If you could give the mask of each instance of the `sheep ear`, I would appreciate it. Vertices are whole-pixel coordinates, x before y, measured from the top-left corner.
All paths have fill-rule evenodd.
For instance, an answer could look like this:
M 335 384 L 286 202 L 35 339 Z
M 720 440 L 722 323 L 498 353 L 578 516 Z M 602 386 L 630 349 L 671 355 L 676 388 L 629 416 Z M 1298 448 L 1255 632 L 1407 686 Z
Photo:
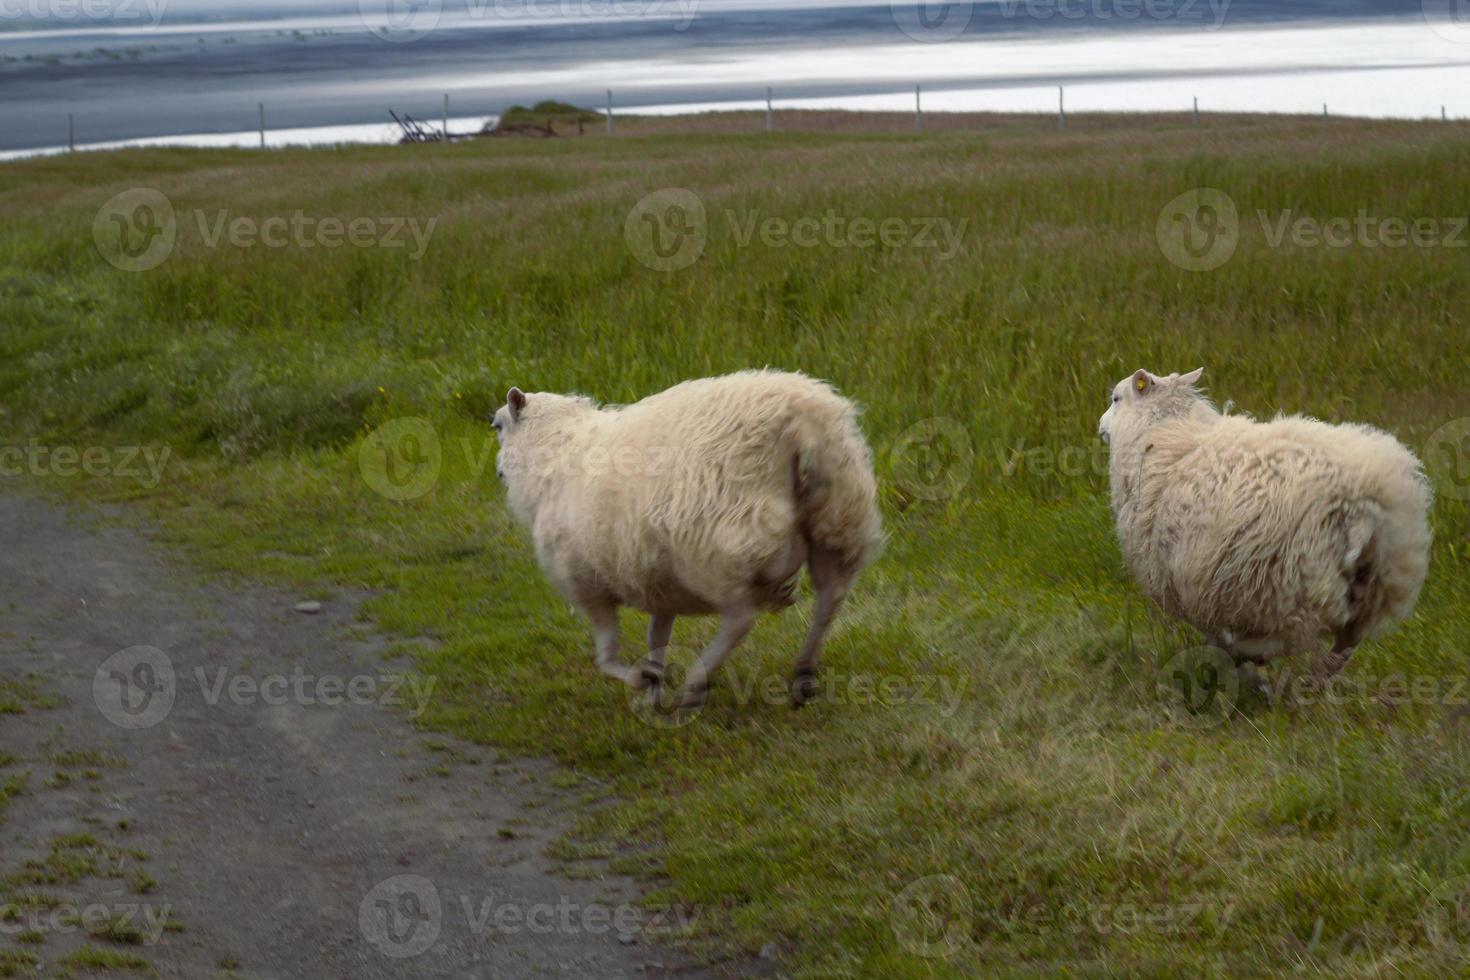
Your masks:
M 512 421 L 519 421 L 520 416 L 526 404 L 526 395 L 517 387 L 512 387 L 507 394 L 507 404 Z
M 1204 366 L 1199 368 L 1182 376 L 1179 379 L 1180 383 L 1192 386 L 1198 382 L 1204 370 Z
M 1131 380 L 1131 384 L 1134 390 L 1140 395 L 1145 394 L 1154 386 L 1156 382 L 1153 376 L 1143 369 L 1139 369 L 1133 376 Z

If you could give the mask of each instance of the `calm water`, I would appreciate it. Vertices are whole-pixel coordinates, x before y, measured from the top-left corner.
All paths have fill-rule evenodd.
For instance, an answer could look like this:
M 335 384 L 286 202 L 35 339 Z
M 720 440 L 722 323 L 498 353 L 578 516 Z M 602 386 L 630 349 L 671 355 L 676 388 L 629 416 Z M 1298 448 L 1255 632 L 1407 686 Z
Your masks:
M 1262 0 L 1010 0 L 949 4 L 822 2 L 803 4 L 732 0 L 279 0 L 238 7 L 201 0 L 88 0 L 112 13 L 105 19 L 81 17 L 82 0 L 0 0 L 0 152 L 54 147 L 66 141 L 68 112 L 75 116 L 80 145 L 165 137 L 184 142 L 253 144 L 260 103 L 265 103 L 271 143 L 387 139 L 397 136 L 388 109 L 438 121 L 448 92 L 456 129 L 473 128 L 508 105 L 553 98 L 601 107 L 610 88 L 619 107 L 661 112 L 762 106 L 767 84 L 783 106 L 911 109 L 914 84 L 923 83 L 926 109 L 1055 110 L 1057 85 L 1066 85 L 1068 109 L 1183 110 L 1198 96 L 1203 109 L 1308 112 L 1411 117 L 1470 116 L 1470 3 L 1457 0 L 1376 0 L 1269 2 Z

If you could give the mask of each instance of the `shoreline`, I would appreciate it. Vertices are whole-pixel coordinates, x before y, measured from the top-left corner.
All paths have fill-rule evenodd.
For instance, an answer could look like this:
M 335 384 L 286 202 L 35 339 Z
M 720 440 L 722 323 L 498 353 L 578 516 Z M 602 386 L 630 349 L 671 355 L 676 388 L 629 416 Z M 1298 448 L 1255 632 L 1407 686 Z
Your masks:
M 614 127 L 627 136 L 687 133 L 756 134 L 765 132 L 766 108 L 754 103 L 734 108 L 660 106 L 632 107 L 624 114 L 614 112 Z M 914 133 L 915 111 L 827 107 L 813 108 L 774 108 L 772 118 L 776 132 Z M 65 145 L 0 151 L 0 164 L 83 152 L 96 153 L 132 149 L 261 149 L 259 129 L 228 132 L 183 134 L 77 144 L 73 152 Z M 382 124 L 354 124 L 266 129 L 264 149 L 273 150 L 348 146 L 359 147 L 400 145 L 402 132 L 392 121 Z M 1057 112 L 924 109 L 920 132 L 950 132 L 1035 121 L 1039 132 L 1056 132 Z M 1346 122 L 1373 124 L 1450 124 L 1470 122 L 1453 116 L 1369 116 L 1345 114 L 1324 116 L 1307 112 L 1239 111 L 1201 111 L 1197 113 L 1199 125 L 1259 121 L 1279 122 L 1297 118 L 1307 123 Z M 1070 127 L 1088 129 L 1088 124 L 1121 120 L 1151 124 L 1191 124 L 1197 114 L 1187 108 L 1179 111 L 1135 110 L 1067 110 L 1064 120 Z M 477 139 L 481 129 L 499 120 L 498 114 L 449 117 L 451 143 Z M 607 138 L 601 121 L 588 125 L 584 137 L 562 134 L 559 138 Z M 436 132 L 442 121 L 430 119 L 421 121 Z

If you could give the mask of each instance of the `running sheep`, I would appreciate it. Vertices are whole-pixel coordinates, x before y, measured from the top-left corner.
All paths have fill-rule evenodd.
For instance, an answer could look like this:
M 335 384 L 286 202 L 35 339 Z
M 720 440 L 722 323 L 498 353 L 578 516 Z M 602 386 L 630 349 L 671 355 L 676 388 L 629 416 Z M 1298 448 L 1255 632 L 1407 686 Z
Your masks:
M 1111 500 L 1121 551 L 1144 592 L 1168 612 L 1192 624 L 1241 664 L 1320 649 L 1324 634 L 1333 642 L 1317 669 L 1326 675 L 1340 670 L 1357 645 L 1410 615 L 1426 575 L 1431 539 L 1427 516 L 1433 496 L 1418 459 L 1392 436 L 1365 424 L 1330 425 L 1304 416 L 1285 416 L 1265 423 L 1221 413 L 1195 389 L 1201 370 L 1161 378 L 1141 369 L 1117 384 L 1098 431 L 1110 447 Z
M 751 629 L 758 613 L 793 605 L 799 571 L 806 565 L 816 596 L 812 622 L 797 657 L 791 692 L 796 707 L 813 697 L 819 650 L 835 614 L 858 573 L 875 557 L 883 540 L 870 452 L 857 424 L 855 407 L 824 383 L 799 374 L 762 370 L 686 382 L 626 407 L 602 408 L 586 397 L 512 390 L 492 421 L 501 441 L 497 465 L 513 514 L 530 529 L 539 563 L 554 585 L 592 620 L 599 670 L 658 701 L 675 616 L 719 613 L 719 631 L 688 672 L 677 702 L 682 709 L 702 705 L 712 674 Z M 647 658 L 633 669 L 618 657 L 618 611 L 624 605 L 651 613 Z

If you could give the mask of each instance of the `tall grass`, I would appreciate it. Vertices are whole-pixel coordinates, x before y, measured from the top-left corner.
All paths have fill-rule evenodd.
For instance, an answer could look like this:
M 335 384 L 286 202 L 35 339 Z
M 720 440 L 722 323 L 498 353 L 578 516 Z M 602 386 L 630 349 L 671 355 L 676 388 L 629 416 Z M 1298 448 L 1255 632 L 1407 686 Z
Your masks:
M 1297 968 L 1345 975 L 1428 974 L 1462 965 L 1467 946 L 1435 930 L 1435 888 L 1469 871 L 1466 709 L 1444 693 L 1467 674 L 1470 525 L 1448 456 L 1429 460 L 1442 484 L 1432 576 L 1414 620 L 1352 661 L 1353 695 L 1331 705 L 1249 700 L 1220 725 L 1182 724 L 1159 706 L 1160 667 L 1201 638 L 1150 610 L 1127 579 L 1113 544 L 1095 425 L 1112 382 L 1137 367 L 1183 371 L 1203 364 L 1214 394 L 1260 416 L 1284 410 L 1377 422 L 1416 448 L 1470 408 L 1465 324 L 1470 282 L 1467 248 L 1272 247 L 1256 214 L 1451 218 L 1470 214 L 1470 147 L 1462 126 L 1225 118 L 1196 129 L 1170 118 L 1082 120 L 1062 137 L 1025 119 L 930 135 L 656 133 L 632 138 L 284 152 L 136 151 L 9 164 L 0 194 L 0 426 L 13 444 L 168 444 L 173 465 L 157 488 L 119 477 L 56 482 L 104 499 L 133 499 L 206 563 L 275 580 L 371 587 L 376 621 L 406 638 L 438 688 L 426 725 L 521 751 L 548 753 L 591 777 L 616 803 L 589 809 L 583 831 L 619 842 L 618 865 L 651 876 L 654 897 L 692 910 L 693 932 L 669 937 L 712 956 L 751 954 L 774 942 L 791 972 L 814 976 L 996 974 L 1257 974 Z M 827 697 L 800 714 L 758 691 L 785 675 L 804 627 L 805 606 L 761 623 L 696 721 L 672 730 L 648 724 L 591 667 L 589 631 L 543 581 L 483 453 L 494 444 L 484 420 L 511 384 L 629 402 L 684 378 L 764 364 L 825 376 L 860 402 L 878 459 L 890 545 L 843 611 L 826 660 Z M 262 219 L 302 210 L 311 217 L 437 219 L 422 261 L 392 248 L 207 247 L 193 213 Z M 909 245 L 805 248 L 739 242 L 734 229 L 751 217 L 818 217 L 969 220 L 957 255 Z M 158 269 L 131 275 L 102 262 L 92 241 L 93 215 L 111 195 L 139 185 L 164 191 L 179 215 L 179 245 Z M 1240 246 L 1223 268 L 1196 274 L 1170 264 L 1154 235 L 1161 208 L 1201 185 L 1226 191 L 1241 211 Z M 624 220 L 640 197 L 668 186 L 695 190 L 706 208 L 708 243 L 692 267 L 668 274 L 644 268 L 624 241 Z M 361 474 L 363 438 L 404 415 L 430 419 L 442 447 L 443 473 L 427 495 L 400 502 L 374 494 Z M 1382 694 L 1392 674 L 1435 678 L 1440 695 L 1399 701 Z M 914 466 L 939 467 L 948 494 L 915 491 Z M 695 649 L 712 624 L 684 620 L 675 642 Z M 923 457 L 925 424 L 951 436 Z M 627 649 L 636 649 L 641 617 L 626 616 Z

